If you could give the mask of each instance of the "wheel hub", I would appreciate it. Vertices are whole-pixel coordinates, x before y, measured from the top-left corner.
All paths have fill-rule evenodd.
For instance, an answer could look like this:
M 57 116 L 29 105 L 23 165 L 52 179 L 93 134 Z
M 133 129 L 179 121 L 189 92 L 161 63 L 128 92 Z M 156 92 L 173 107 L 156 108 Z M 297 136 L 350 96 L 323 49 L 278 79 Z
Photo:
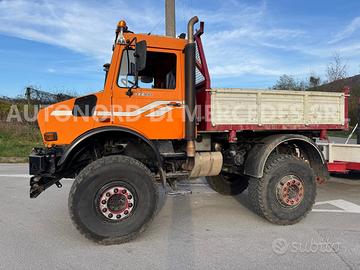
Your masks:
M 126 205 L 126 196 L 125 196 L 122 194 L 113 194 L 108 200 L 107 204 L 110 211 L 114 212 L 118 212 L 123 209 Z
M 304 197 L 304 189 L 303 182 L 297 177 L 293 175 L 290 175 L 283 177 L 277 185 L 276 190 L 277 199 L 283 206 L 288 207 L 296 207 L 300 204 Z
M 129 216 L 132 212 L 134 208 L 134 197 L 132 193 L 126 188 L 121 186 L 115 186 L 110 188 L 109 188 L 102 192 L 99 198 L 99 208 L 101 212 L 107 219 L 114 220 L 118 221 L 124 219 Z

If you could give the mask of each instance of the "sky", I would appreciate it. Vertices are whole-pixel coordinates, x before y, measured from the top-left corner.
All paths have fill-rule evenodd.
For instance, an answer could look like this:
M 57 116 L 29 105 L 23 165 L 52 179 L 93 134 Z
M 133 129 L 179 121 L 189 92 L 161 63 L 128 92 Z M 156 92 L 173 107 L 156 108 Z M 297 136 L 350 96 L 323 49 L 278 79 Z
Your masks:
M 360 1 L 356 0 L 341 1 L 337 0 L 272 0 L 252 1 L 176 0 L 177 35 L 185 31 L 188 19 L 195 15 L 205 22 L 204 47 L 212 81 L 212 87 L 267 88 L 273 85 L 281 74 L 289 74 L 298 79 L 304 79 L 314 73 L 325 80 L 325 70 L 335 53 L 340 53 L 348 67 L 348 75 L 360 74 Z M 115 29 L 118 21 L 122 19 L 126 20 L 130 30 L 144 33 L 164 34 L 164 0 L 125 1 L 121 0 L 0 0 L 0 96 L 4 95 L 12 97 L 23 94 L 24 87 L 30 85 L 46 91 L 73 93 L 81 95 L 98 91 L 103 88 L 104 74 L 102 65 L 110 61 Z

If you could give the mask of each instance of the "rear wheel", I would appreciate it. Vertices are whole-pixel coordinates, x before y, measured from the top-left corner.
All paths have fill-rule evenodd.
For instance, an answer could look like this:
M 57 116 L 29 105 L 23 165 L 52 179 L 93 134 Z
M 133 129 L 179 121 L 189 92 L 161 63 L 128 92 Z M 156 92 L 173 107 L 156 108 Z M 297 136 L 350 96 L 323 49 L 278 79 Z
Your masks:
M 304 161 L 289 155 L 271 155 L 266 164 L 263 177 L 259 179 L 255 178 L 250 178 L 248 192 L 255 211 L 260 215 L 264 217 L 272 223 L 283 225 L 290 225 L 298 222 L 306 216 L 312 208 L 315 201 L 316 193 L 316 183 L 314 173 L 310 166 Z
M 74 182 L 69 195 L 69 208 L 70 216 L 77 229 L 86 237 L 94 241 L 104 244 L 115 244 L 129 241 L 135 238 L 140 232 L 144 231 L 156 213 L 159 199 L 159 188 L 156 184 L 150 170 L 144 165 L 138 161 L 132 158 L 124 156 L 111 156 L 102 158 L 93 162 L 83 169 Z
M 227 174 L 223 173 L 216 176 L 210 176 L 206 177 L 207 182 L 210 187 L 215 191 L 223 195 L 237 195 L 243 192 L 248 186 L 248 179 L 235 174 Z

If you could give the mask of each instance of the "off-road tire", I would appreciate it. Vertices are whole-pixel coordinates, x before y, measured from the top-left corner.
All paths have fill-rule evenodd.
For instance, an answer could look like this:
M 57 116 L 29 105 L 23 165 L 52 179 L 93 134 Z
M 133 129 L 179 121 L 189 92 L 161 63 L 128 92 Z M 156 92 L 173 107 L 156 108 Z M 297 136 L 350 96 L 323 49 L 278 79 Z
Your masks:
M 156 183 L 150 170 L 142 163 L 130 157 L 124 156 L 109 156 L 96 160 L 83 169 L 76 178 L 71 188 L 68 201 L 68 206 L 71 219 L 78 231 L 87 238 L 98 243 L 107 245 L 128 242 L 135 238 L 147 228 L 159 209 L 159 192 L 163 192 L 163 188 Z M 108 184 L 120 182 L 124 185 L 132 189 L 137 198 L 136 203 L 136 207 L 132 214 L 123 220 L 117 221 L 107 220 L 99 210 L 95 199 L 100 189 Z
M 220 174 L 216 176 L 207 176 L 206 179 L 208 184 L 212 189 L 220 194 L 225 195 L 237 195 L 241 193 L 247 189 L 248 185 L 248 178 L 244 176 L 234 175 L 236 174 L 230 175 Z
M 271 155 L 266 163 L 263 176 L 262 178 L 250 178 L 248 190 L 250 200 L 256 213 L 265 218 L 272 223 L 282 225 L 289 225 L 297 223 L 305 217 L 311 210 L 316 198 L 316 183 L 314 173 L 312 169 L 307 162 L 290 155 L 278 154 L 280 155 Z M 295 175 L 303 182 L 304 196 L 301 202 L 294 208 L 288 208 L 283 206 L 278 200 L 276 196 L 276 186 L 282 178 L 287 175 Z

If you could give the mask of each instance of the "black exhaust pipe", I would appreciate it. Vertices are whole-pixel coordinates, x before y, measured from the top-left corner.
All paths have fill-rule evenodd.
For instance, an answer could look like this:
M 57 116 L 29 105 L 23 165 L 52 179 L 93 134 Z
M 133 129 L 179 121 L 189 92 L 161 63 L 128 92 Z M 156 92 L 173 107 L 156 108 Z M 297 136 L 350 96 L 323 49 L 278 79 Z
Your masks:
M 185 134 L 185 138 L 187 142 L 186 152 L 188 157 L 195 157 L 195 148 L 196 126 L 196 102 L 195 79 L 195 51 L 196 49 L 194 39 L 194 24 L 198 23 L 198 18 L 199 17 L 195 16 L 189 20 L 188 25 L 188 43 L 185 47 L 185 103 L 186 107 L 185 116 L 185 128 L 186 132 Z

